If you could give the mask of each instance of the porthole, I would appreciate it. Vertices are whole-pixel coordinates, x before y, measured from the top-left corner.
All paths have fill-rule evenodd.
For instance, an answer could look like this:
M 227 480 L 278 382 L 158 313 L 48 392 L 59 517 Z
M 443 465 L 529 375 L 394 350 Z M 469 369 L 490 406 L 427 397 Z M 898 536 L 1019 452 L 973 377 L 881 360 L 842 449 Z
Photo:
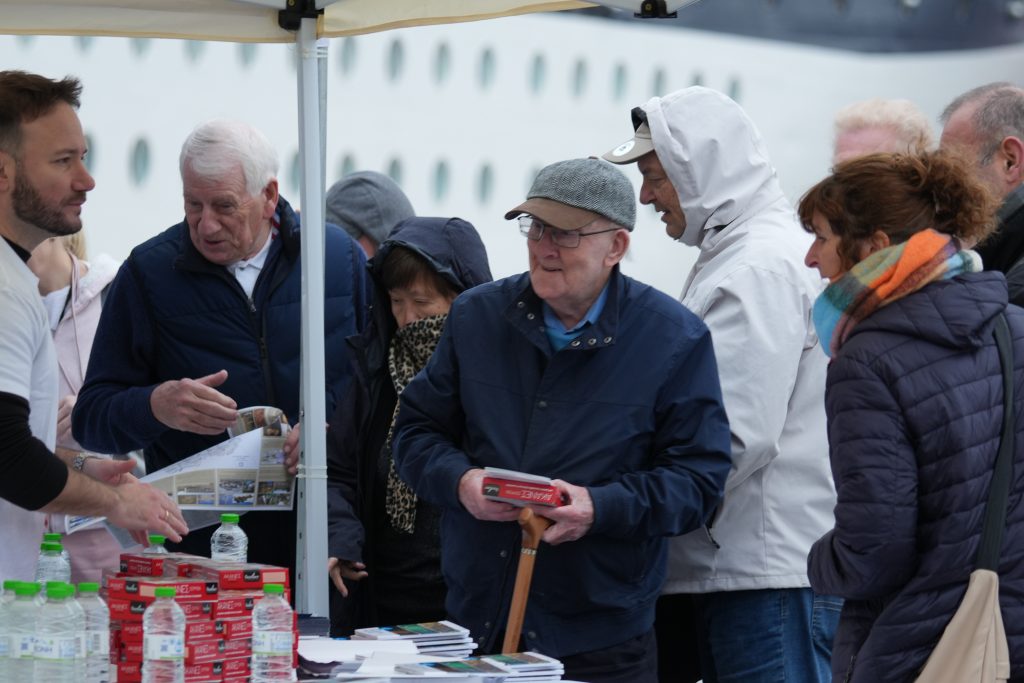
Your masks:
M 150 149 L 148 142 L 144 138 L 140 138 L 133 144 L 130 160 L 130 176 L 133 182 L 137 186 L 142 185 L 147 179 L 149 175 L 151 166 Z

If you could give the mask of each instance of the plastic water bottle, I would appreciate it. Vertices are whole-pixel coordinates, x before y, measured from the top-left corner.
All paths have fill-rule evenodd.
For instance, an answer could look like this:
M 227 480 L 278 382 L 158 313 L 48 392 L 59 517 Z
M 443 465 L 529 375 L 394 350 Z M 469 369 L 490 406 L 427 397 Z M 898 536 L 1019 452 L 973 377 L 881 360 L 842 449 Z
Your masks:
M 70 567 L 71 563 L 70 556 L 66 548 L 63 547 L 63 535 L 55 532 L 48 532 L 43 534 L 43 542 L 53 542 L 61 544 L 61 554 Z
M 99 584 L 91 582 L 79 583 L 79 595 L 78 602 L 85 614 L 85 666 L 82 680 L 86 683 L 109 683 L 110 678 L 109 667 L 110 639 L 110 615 L 108 607 L 99 595 Z
M 76 663 L 75 670 L 77 679 L 81 679 L 85 675 L 86 661 L 86 615 L 83 607 L 75 596 L 75 588 L 73 584 L 68 584 L 68 588 L 70 592 L 68 603 L 75 630 L 75 657 Z
M 42 542 L 36 568 L 35 581 L 43 585 L 50 582 L 60 582 L 69 583 L 71 574 L 70 563 L 66 561 L 62 555 L 63 548 L 60 543 L 48 542 Z
M 248 541 L 246 534 L 238 525 L 239 515 L 234 513 L 223 513 L 221 517 L 221 524 L 211 537 L 211 558 L 217 560 L 225 560 L 239 562 L 246 562 Z
M 35 681 L 35 664 L 34 655 L 37 620 L 40 610 L 36 597 L 40 590 L 39 584 L 31 582 L 19 582 L 15 587 L 15 600 L 8 606 L 7 615 L 9 642 L 8 677 L 3 680 L 14 681 Z
M 143 554 L 168 554 L 168 550 L 165 548 L 166 536 L 155 534 L 150 534 L 148 537 L 149 545 L 143 549 Z
M 294 626 L 292 609 L 283 596 L 283 584 L 266 584 L 264 588 L 264 596 L 254 607 L 252 616 L 253 622 L 251 668 L 251 683 L 276 683 L 296 680 L 295 670 L 292 665 L 293 661 Z
M 15 588 L 19 582 L 14 580 L 5 580 L 3 584 L 3 593 L 0 597 L 0 681 L 6 681 L 11 680 L 8 674 L 8 667 L 10 642 L 9 631 L 10 623 L 8 614 L 10 606 L 15 598 Z
M 39 612 L 34 645 L 35 673 L 35 680 L 51 683 L 77 683 L 78 673 L 78 659 L 76 658 L 79 635 L 84 627 L 80 613 L 73 604 L 73 588 L 65 582 L 48 582 L 46 591 L 47 597 Z
M 175 589 L 171 587 L 160 587 L 155 589 L 156 600 L 147 607 L 143 615 L 143 652 L 142 683 L 184 683 L 184 646 L 185 614 L 174 600 Z

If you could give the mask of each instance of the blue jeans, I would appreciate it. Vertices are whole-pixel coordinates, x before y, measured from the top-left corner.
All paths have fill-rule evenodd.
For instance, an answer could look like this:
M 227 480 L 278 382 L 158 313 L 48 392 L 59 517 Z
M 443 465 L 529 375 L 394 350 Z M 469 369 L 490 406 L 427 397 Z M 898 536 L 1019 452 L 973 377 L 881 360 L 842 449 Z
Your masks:
M 841 599 L 829 596 L 818 596 L 807 589 L 756 590 L 712 593 L 693 596 L 698 628 L 701 666 L 704 683 L 827 683 L 832 680 L 830 663 L 832 643 L 842 604 Z

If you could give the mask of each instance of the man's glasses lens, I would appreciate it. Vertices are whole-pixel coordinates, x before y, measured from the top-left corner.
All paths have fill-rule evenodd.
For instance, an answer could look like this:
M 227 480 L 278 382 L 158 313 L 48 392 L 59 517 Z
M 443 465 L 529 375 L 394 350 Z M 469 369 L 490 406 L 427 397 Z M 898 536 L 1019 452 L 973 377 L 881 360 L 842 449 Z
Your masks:
M 579 231 L 565 231 L 550 226 L 530 215 L 523 215 L 518 218 L 521 233 L 533 241 L 540 241 L 546 232 L 550 234 L 553 243 L 563 248 L 574 248 L 579 246 L 581 235 Z

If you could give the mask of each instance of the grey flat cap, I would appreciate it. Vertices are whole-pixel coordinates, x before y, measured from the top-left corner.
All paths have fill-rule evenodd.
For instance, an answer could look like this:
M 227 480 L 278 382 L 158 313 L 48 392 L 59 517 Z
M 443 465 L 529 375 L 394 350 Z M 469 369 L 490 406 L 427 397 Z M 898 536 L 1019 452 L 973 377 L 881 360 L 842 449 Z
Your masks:
M 604 217 L 629 230 L 634 229 L 636 217 L 636 198 L 632 184 L 620 170 L 608 162 L 595 158 L 583 158 L 552 163 L 541 170 L 529 190 L 526 201 L 504 214 L 507 220 L 524 213 L 534 215 L 557 228 L 571 230 L 583 227 L 599 217 Z

